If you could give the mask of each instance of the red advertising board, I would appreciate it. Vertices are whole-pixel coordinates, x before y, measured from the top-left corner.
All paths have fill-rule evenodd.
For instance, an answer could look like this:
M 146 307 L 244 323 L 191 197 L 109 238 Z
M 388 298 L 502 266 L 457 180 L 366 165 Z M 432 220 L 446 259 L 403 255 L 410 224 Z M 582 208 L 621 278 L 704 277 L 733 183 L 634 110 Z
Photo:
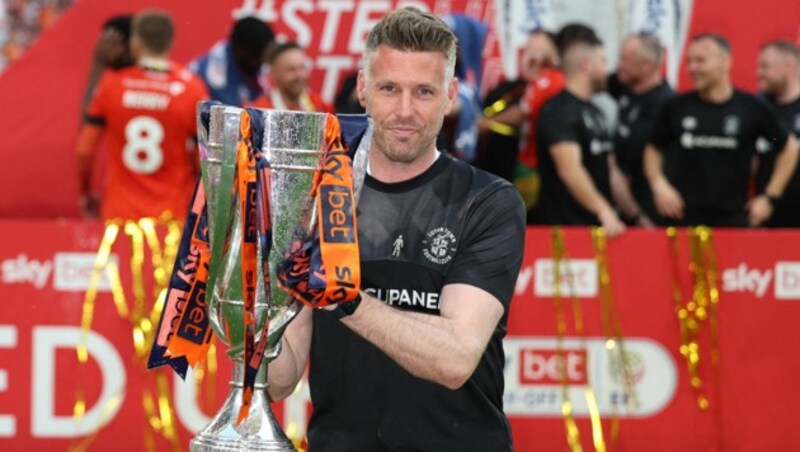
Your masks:
M 610 451 L 798 450 L 800 439 L 792 433 L 800 418 L 792 403 L 800 398 L 793 376 L 799 373 L 800 332 L 794 326 L 800 318 L 800 231 L 718 230 L 713 233 L 719 296 L 717 316 L 701 325 L 699 376 L 711 405 L 704 411 L 699 408 L 684 357 L 678 352 L 682 342 L 673 293 L 675 261 L 665 231 L 631 231 L 608 243 L 607 258 L 612 296 L 624 339 L 614 345 L 625 348 L 631 385 L 623 384 L 602 324 L 609 307 L 603 307 L 596 256 L 588 229 L 567 229 L 563 237 L 569 259 L 555 271 L 550 230 L 530 228 L 509 320 L 509 334 L 505 342 L 507 362 L 505 402 L 517 451 L 564 450 L 567 443 L 561 405 L 567 393 L 585 450 L 593 450 L 587 388 L 591 388 Z M 150 430 L 146 425 L 142 396 L 153 391 L 156 372 L 144 370 L 134 351 L 130 322 L 118 316 L 107 281 L 101 279 L 88 343 L 89 363 L 81 366 L 76 359 L 84 295 L 103 230 L 101 224 L 85 222 L 0 221 L 0 347 L 0 447 L 4 450 L 64 450 L 91 436 L 90 450 L 143 450 Z M 221 404 L 231 367 L 220 351 L 220 367 L 213 400 L 205 390 L 198 399 L 193 383 L 180 383 L 168 374 L 180 444 L 184 449 L 193 434 Z M 276 415 L 293 435 L 301 433 L 311 408 L 302 394 L 287 405 L 275 404 Z M 684 301 L 692 296 L 688 237 L 679 235 L 679 276 Z M 112 248 L 126 287 L 130 285 L 130 242 L 124 237 Z M 71 413 L 80 388 L 86 392 L 87 411 L 83 423 L 76 424 Z M 568 331 L 559 338 L 557 326 L 557 300 L 562 299 Z M 579 305 L 585 331 L 575 330 L 574 302 Z M 170 450 L 168 441 L 157 438 L 157 450 Z M 557 274 L 562 297 L 555 299 Z M 611 427 L 617 421 L 619 432 L 612 438 Z M 712 351 L 717 351 L 718 365 L 712 366 Z
M 81 0 L 73 5 L 54 27 L 37 39 L 34 45 L 0 77 L 0 97 L 9 107 L 0 112 L 0 159 L 4 163 L 5 177 L 0 178 L 0 192 L 11 193 L 19 186 L 27 186 L 26 197 L 6 196 L 0 198 L 0 216 L 18 218 L 78 217 L 77 186 L 74 151 L 81 114 L 81 103 L 95 45 L 103 22 L 114 14 L 129 13 L 152 7 L 164 9 L 175 18 L 176 36 L 172 57 L 184 64 L 207 51 L 215 42 L 225 37 L 235 17 L 258 15 L 268 21 L 282 39 L 295 40 L 307 48 L 313 67 L 310 85 L 330 101 L 345 76 L 357 69 L 365 34 L 385 13 L 404 5 L 416 5 L 438 14 L 463 13 L 484 21 L 490 27 L 484 51 L 483 89 L 492 87 L 504 73 L 500 53 L 502 35 L 523 35 L 530 24 L 518 27 L 496 25 L 503 16 L 501 7 L 519 6 L 523 14 L 552 12 L 559 19 L 549 27 L 570 21 L 586 22 L 597 28 L 606 41 L 613 65 L 617 38 L 626 31 L 625 24 L 631 21 L 629 8 L 643 4 L 654 22 L 662 23 L 670 17 L 687 21 L 687 35 L 711 31 L 723 33 L 731 40 L 735 61 L 732 75 L 735 85 L 748 90 L 755 90 L 755 63 L 759 46 L 771 38 L 797 39 L 799 20 L 795 0 L 728 1 L 722 9 L 718 2 L 690 0 L 651 0 L 636 2 L 622 2 L 611 0 L 397 0 L 219 0 L 198 4 L 186 1 L 129 0 L 124 2 L 101 0 Z M 678 87 L 685 90 L 690 85 L 686 72 L 681 70 Z M 46 165 L 30 155 L 46 156 Z

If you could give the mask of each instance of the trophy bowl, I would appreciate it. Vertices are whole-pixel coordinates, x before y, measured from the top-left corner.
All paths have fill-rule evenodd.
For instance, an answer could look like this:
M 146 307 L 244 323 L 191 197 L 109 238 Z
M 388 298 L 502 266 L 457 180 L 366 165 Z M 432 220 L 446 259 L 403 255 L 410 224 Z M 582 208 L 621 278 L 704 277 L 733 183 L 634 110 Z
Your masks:
M 264 322 L 268 322 L 267 350 L 256 378 L 249 414 L 237 427 L 236 422 L 241 407 L 245 369 L 244 356 L 245 330 L 243 325 L 244 309 L 241 269 L 241 215 L 236 194 L 231 192 L 235 171 L 236 155 L 240 138 L 240 119 L 244 109 L 211 103 L 201 103 L 198 107 L 198 131 L 202 176 L 207 198 L 209 234 L 212 257 L 209 268 L 208 291 L 211 295 L 208 306 L 210 324 L 217 337 L 228 346 L 228 355 L 234 364 L 231 389 L 222 407 L 207 426 L 190 442 L 190 451 L 278 451 L 295 450 L 291 442 L 285 435 L 270 408 L 267 392 L 267 364 L 280 353 L 280 339 L 287 326 L 302 308 L 302 303 L 277 286 L 277 271 L 285 254 L 296 240 L 306 240 L 314 231 L 316 215 L 316 202 L 311 189 L 322 164 L 326 114 L 271 110 L 259 110 L 263 121 L 263 143 L 261 151 L 270 164 L 269 211 L 272 227 L 272 249 L 268 257 L 270 287 L 265 287 L 263 275 L 259 275 L 256 290 L 256 332 L 262 332 Z M 258 262 L 264 258 L 259 248 Z M 257 265 L 260 274 L 263 267 Z

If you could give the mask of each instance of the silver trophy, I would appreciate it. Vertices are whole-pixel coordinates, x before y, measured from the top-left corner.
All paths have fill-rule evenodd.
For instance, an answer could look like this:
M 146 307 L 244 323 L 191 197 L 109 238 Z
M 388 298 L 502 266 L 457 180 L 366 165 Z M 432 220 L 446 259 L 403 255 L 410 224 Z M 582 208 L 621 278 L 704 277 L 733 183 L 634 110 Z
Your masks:
M 248 417 L 237 427 L 236 420 L 241 406 L 245 368 L 243 360 L 245 332 L 243 326 L 244 308 L 241 275 L 241 216 L 236 197 L 231 191 L 235 170 L 236 151 L 240 136 L 239 126 L 242 109 L 223 105 L 201 104 L 198 108 L 198 124 L 200 114 L 210 115 L 208 130 L 198 126 L 203 181 L 207 198 L 211 259 L 207 292 L 213 294 L 208 302 L 209 318 L 214 332 L 229 348 L 227 353 L 234 363 L 231 390 L 222 407 L 207 426 L 190 442 L 190 451 L 289 451 L 295 449 L 280 427 L 270 408 L 267 392 L 267 364 L 280 353 L 280 339 L 285 329 L 302 307 L 302 303 L 278 287 L 277 271 L 285 253 L 296 239 L 305 239 L 312 234 L 316 221 L 316 202 L 310 191 L 316 174 L 322 167 L 324 133 L 326 121 L 326 114 L 270 110 L 263 110 L 264 126 L 263 151 L 271 165 L 270 210 L 272 225 L 272 250 L 269 255 L 270 291 L 265 290 L 262 276 L 257 279 L 256 300 L 257 333 L 268 319 L 267 351 L 257 376 Z M 360 149 L 354 165 L 354 178 L 359 189 L 364 176 L 366 164 L 366 149 Z

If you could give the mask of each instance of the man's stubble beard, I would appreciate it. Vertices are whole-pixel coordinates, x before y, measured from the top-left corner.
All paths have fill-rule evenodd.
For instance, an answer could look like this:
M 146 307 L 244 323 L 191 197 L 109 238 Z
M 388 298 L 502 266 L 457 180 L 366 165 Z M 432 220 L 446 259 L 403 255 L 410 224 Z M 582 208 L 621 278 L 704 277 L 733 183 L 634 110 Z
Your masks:
M 396 163 L 401 163 L 408 164 L 414 162 L 427 152 L 431 147 L 435 145 L 438 133 L 441 129 L 443 122 L 443 118 L 436 128 L 437 134 L 430 138 L 423 137 L 418 135 L 417 139 L 407 143 L 400 142 L 400 145 L 411 148 L 405 151 L 397 149 L 400 146 L 395 146 L 387 137 L 390 132 L 386 131 L 382 133 L 376 130 L 374 137 L 375 143 L 379 151 L 389 160 Z

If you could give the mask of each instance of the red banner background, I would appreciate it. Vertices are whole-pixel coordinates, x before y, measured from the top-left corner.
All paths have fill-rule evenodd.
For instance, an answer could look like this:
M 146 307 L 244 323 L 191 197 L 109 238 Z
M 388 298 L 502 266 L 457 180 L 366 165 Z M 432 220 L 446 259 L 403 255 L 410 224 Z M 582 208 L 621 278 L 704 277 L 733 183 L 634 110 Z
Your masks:
M 663 231 L 631 231 L 609 243 L 607 254 L 614 297 L 625 336 L 624 345 L 638 358 L 634 370 L 641 409 L 619 409 L 620 428 L 614 451 L 798 450 L 800 439 L 793 431 L 800 420 L 795 404 L 800 395 L 795 376 L 800 374 L 800 333 L 795 326 L 800 318 L 800 231 L 717 231 L 713 234 L 719 265 L 719 367 L 712 375 L 709 324 L 704 327 L 699 373 L 712 403 L 708 412 L 699 410 L 679 348 L 681 343 L 672 295 L 673 273 L 669 242 Z M 92 331 L 109 344 L 110 352 L 93 343 L 88 366 L 78 366 L 74 348 L 88 274 L 103 231 L 99 224 L 82 222 L 0 221 L 0 294 L 0 447 L 4 450 L 64 450 L 81 438 L 70 438 L 75 429 L 69 422 L 78 386 L 88 390 L 87 409 L 97 408 L 101 391 L 120 383 L 124 389 L 120 407 L 95 437 L 90 450 L 143 450 L 146 430 L 141 398 L 142 389 L 151 387 L 153 374 L 145 372 L 135 358 L 129 322 L 118 317 L 109 291 L 99 292 Z M 549 266 L 552 255 L 550 230 L 529 229 L 523 264 L 512 304 L 506 348 L 506 407 L 512 424 L 515 446 L 518 451 L 563 450 L 567 445 L 561 409 L 560 374 L 551 367 L 557 333 Z M 587 380 L 595 390 L 609 444 L 613 402 L 621 396 L 606 365 L 594 253 L 588 229 L 568 229 L 565 234 L 573 281 L 564 283 L 578 294 L 586 325 L 587 348 L 582 351 L 574 328 L 567 333 L 565 346 L 569 354 L 569 381 L 582 443 L 592 451 L 590 422 L 581 399 Z M 184 446 L 204 420 L 198 413 L 210 416 L 222 403 L 231 366 L 221 352 L 216 401 L 198 403 L 179 388 L 173 388 L 180 436 Z M 691 295 L 687 240 L 681 235 L 681 277 L 684 297 Z M 113 246 L 126 286 L 129 282 L 129 244 L 126 239 Z M 276 415 L 286 424 L 285 409 L 276 403 Z M 300 413 L 310 414 L 310 407 L 300 400 Z M 159 450 L 169 450 L 166 441 L 158 440 Z M 302 419 L 291 428 L 302 428 Z M 102 375 L 104 365 L 112 374 Z

